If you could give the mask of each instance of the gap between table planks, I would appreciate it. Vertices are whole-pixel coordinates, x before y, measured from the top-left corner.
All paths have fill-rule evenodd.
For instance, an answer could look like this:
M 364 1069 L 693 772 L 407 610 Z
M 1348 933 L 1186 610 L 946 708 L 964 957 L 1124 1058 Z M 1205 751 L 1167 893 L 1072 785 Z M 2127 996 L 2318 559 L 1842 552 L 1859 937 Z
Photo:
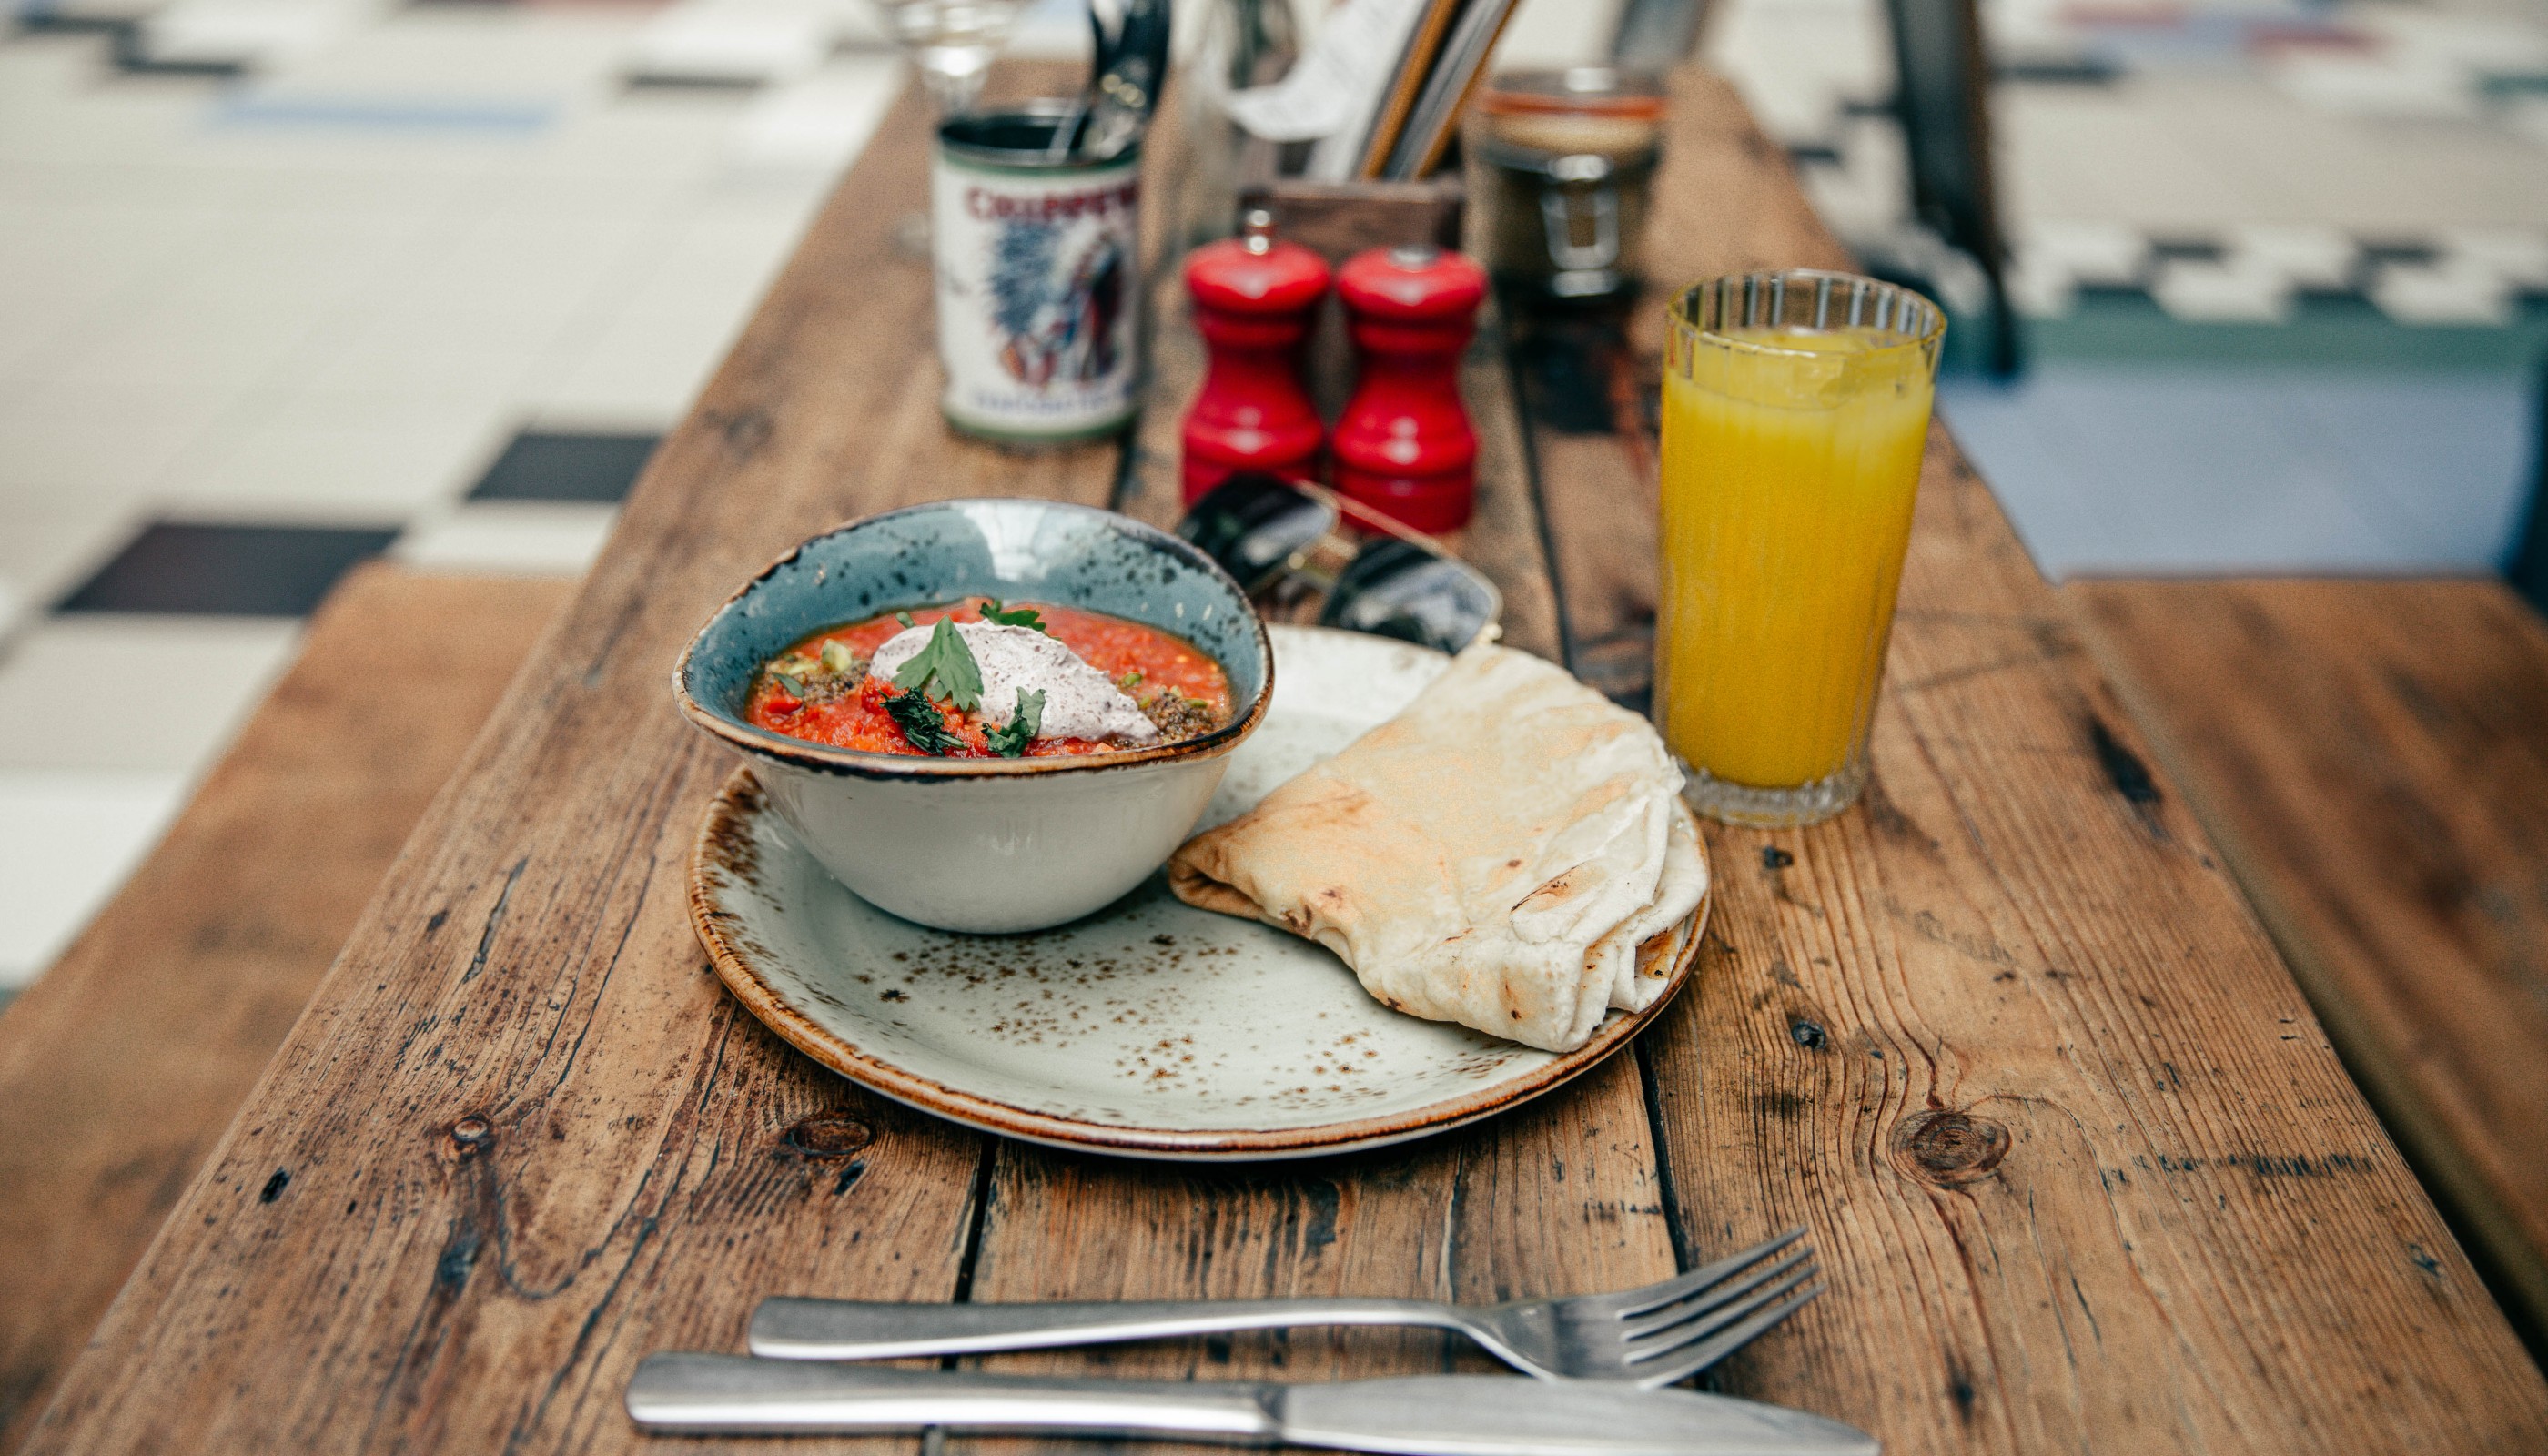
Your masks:
M 2322 1044 L 2284 971 L 2133 736 L 1982 488 L 1942 439 L 1932 458 L 1868 805 L 1810 833 L 1714 835 L 1721 888 L 1708 961 L 1648 1047 L 1504 1120 L 1396 1152 L 1259 1169 L 1141 1168 L 995 1142 L 871 1099 L 787 1051 L 718 992 L 681 915 L 682 864 L 698 813 L 729 766 L 668 711 L 664 673 L 712 604 L 789 542 L 844 517 L 930 496 L 1038 494 L 1156 511 L 1153 456 L 1091 448 L 1021 457 L 951 439 L 936 419 L 926 264 L 893 251 L 892 223 L 925 195 L 925 113 L 907 96 L 887 119 L 687 421 L 665 444 L 591 581 L 436 805 L 296 1031 L 75 1367 L 32 1445 L 39 1450 L 682 1450 L 707 1444 L 636 1437 L 617 1403 L 633 1361 L 659 1347 L 735 1348 L 752 1301 L 776 1290 L 912 1298 L 1359 1292 L 1542 1293 L 1634 1282 L 1672 1267 L 1674 1235 L 1706 1250 L 1802 1219 L 1814 1225 L 1835 1292 L 1726 1369 L 1720 1384 L 1861 1422 L 1898 1451 L 2534 1444 L 2548 1428 L 2548 1395 Z M 1711 251 L 1664 248 L 1659 270 L 1690 271 L 1765 247 L 1782 260 L 1834 255 L 1770 147 L 1717 83 L 1685 77 L 1658 227 L 1711 228 Z M 1430 1336 L 1310 1335 L 1039 1358 L 1046 1366 L 1361 1374 L 1474 1361 Z M 1634 521 L 1634 479 L 1541 484 L 1562 586 L 1575 533 Z M 1483 526 L 1474 549 L 1520 598 L 1533 561 Z M 1518 539 L 1529 501 L 1499 500 Z

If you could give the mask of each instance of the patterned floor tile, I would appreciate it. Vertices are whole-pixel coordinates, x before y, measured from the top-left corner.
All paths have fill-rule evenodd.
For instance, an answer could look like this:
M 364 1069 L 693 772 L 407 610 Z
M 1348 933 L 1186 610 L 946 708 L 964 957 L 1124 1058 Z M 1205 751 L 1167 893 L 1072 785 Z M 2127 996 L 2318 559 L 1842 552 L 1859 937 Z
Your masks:
M 526 429 L 516 434 L 466 497 L 472 501 L 506 500 L 616 502 L 623 500 L 661 439 L 659 434 Z
M 201 615 L 298 617 L 307 615 L 344 573 L 361 560 L 382 553 L 398 535 L 396 528 L 242 524 L 223 522 L 156 521 L 55 606 L 58 612 L 173 613 Z

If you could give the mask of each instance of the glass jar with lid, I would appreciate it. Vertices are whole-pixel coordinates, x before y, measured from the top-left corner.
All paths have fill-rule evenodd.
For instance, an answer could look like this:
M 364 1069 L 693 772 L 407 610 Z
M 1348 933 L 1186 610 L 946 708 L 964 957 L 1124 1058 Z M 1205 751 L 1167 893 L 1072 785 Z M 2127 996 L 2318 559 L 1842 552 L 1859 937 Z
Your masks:
M 1473 198 L 1480 211 L 1475 234 L 1494 272 L 1508 285 L 1564 299 L 1607 298 L 1633 286 L 1651 177 L 1658 159 L 1666 98 L 1661 78 L 1604 65 L 1501 74 L 1481 89 L 1469 133 Z

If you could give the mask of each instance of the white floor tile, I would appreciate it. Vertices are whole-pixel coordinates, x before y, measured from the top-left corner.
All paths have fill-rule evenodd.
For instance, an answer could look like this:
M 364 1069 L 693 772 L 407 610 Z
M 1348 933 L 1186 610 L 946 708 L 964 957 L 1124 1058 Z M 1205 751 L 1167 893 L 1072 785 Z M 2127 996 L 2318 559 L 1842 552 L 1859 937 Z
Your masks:
M 2437 237 L 2451 259 L 2489 270 L 2516 287 L 2536 291 L 2548 290 L 2548 228 L 2455 228 L 2442 229 Z
M 2311 54 L 2285 58 L 2267 69 L 2276 84 L 2302 102 L 2336 114 L 2391 120 L 2474 120 L 2478 114 L 2477 98 L 2466 73 L 2453 66 L 2373 52 L 2364 54 Z
M 49 381 L 63 354 L 79 349 L 93 331 L 140 302 L 161 279 L 218 235 L 228 221 L 212 208 L 151 206 L 147 200 L 124 203 L 58 202 L 38 197 L 25 171 L 0 176 L 0 380 Z
M 2511 102 L 2502 110 L 2506 127 L 2516 134 L 2540 145 L 2548 145 L 2548 97 L 2524 97 Z
M 15 989 L 31 982 L 62 953 L 157 841 L 182 804 L 189 776 L 179 773 L 72 773 L 0 770 L 0 988 Z
M 0 659 L 0 770 L 194 774 L 224 746 L 289 660 L 301 636 L 298 623 L 267 620 L 81 613 L 45 619 L 17 635 Z M 126 711 L 116 701 L 117 683 L 146 680 L 152 692 L 149 712 Z
M 816 70 L 833 47 L 834 26 L 819 10 L 744 0 L 682 0 L 662 13 L 629 43 L 623 66 L 631 78 L 668 84 L 756 85 L 790 80 Z
M 597 556 L 617 518 L 616 507 L 563 502 L 476 501 L 420 518 L 395 543 L 391 554 L 402 563 L 423 570 L 474 571 L 533 575 L 582 575 Z
M 254 385 L 318 331 L 329 300 L 306 295 L 298 299 L 239 304 L 196 298 L 127 312 L 91 330 L 57 354 L 48 373 L 63 385 L 123 390 L 138 387 L 192 394 L 208 381 Z
M 2025 221 L 2018 247 L 2027 266 L 2089 286 L 2129 286 L 2140 283 L 2148 264 L 2150 244 L 2145 230 L 2121 223 L 2041 217 Z
M 125 491 L 62 491 L 0 483 L 0 501 L 5 501 L 6 529 L 0 529 L 0 570 L 15 582 L 30 613 L 66 592 L 130 539 L 150 512 L 149 497 L 137 488 Z
M 903 84 L 903 66 L 888 56 L 848 57 L 756 99 L 735 124 L 732 155 L 741 165 L 832 172 L 846 166 L 861 150 Z
M 75 499 L 129 500 L 155 481 L 188 448 L 202 440 L 246 395 L 250 382 L 230 377 L 164 383 L 154 387 L 51 384 L 9 396 L 0 410 L 0 500 L 58 495 Z
M 238 508 L 261 512 L 397 518 L 460 495 L 510 431 L 511 411 L 492 393 L 467 396 L 310 391 L 285 398 L 222 441 L 170 470 L 159 493 L 194 507 Z
M 2261 268 L 2296 287 L 2334 290 L 2350 286 L 2360 253 L 2357 241 L 2341 229 L 2329 226 L 2299 224 L 2244 224 L 2229 228 L 2229 244 L 2236 261 Z
M 137 54 L 163 65 L 255 67 L 285 62 L 320 50 L 366 18 L 371 7 L 356 0 L 179 0 L 140 23 L 134 42 Z
M 2434 264 L 2395 264 L 2382 267 L 2369 290 L 2374 301 L 2390 318 L 2409 324 L 2470 324 L 2495 327 L 2509 322 L 2512 309 L 2511 287 L 2496 270 L 2454 258 Z
M 493 197 L 500 206 L 536 206 L 551 199 L 574 196 L 572 189 L 610 183 L 633 188 L 656 188 L 667 194 L 696 183 L 722 166 L 732 123 L 757 97 L 748 89 L 660 87 L 613 90 L 573 111 L 559 128 L 490 180 L 491 186 L 507 190 Z
M 2172 317 L 2194 322 L 2280 322 L 2289 316 L 2292 294 L 2291 284 L 2277 268 L 2234 257 L 2221 262 L 2178 260 L 2160 266 L 2150 286 L 2151 294 Z
M 2020 312 L 2030 318 L 2060 318 L 2071 312 L 2076 300 L 2078 280 L 2057 265 L 2033 253 L 2021 252 L 2007 269 L 2006 282 L 2011 300 Z
M 318 54 L 300 59 L 281 73 L 297 86 L 350 93 L 566 99 L 582 90 L 613 83 L 620 49 L 653 16 L 640 6 L 483 7 L 466 5 L 421 5 L 385 10 L 374 23 Z

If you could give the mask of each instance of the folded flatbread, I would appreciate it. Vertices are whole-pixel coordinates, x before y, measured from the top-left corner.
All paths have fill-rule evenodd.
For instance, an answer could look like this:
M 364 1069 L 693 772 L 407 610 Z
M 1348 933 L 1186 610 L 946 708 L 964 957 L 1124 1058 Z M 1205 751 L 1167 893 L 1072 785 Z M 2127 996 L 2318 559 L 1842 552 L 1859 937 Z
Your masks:
M 1678 799 L 1682 776 L 1647 721 L 1605 700 L 1557 667 L 1518 651 L 1475 644 L 1399 715 L 1271 792 L 1249 813 L 1188 841 L 1169 862 L 1171 888 L 1187 903 L 1283 927 L 1326 946 L 1345 960 L 1371 994 L 1396 1010 L 1563 1052 L 1584 1045 L 1609 1009 L 1644 1010 L 1669 982 L 1673 956 L 1657 951 L 1703 897 L 1708 875 L 1692 819 Z

